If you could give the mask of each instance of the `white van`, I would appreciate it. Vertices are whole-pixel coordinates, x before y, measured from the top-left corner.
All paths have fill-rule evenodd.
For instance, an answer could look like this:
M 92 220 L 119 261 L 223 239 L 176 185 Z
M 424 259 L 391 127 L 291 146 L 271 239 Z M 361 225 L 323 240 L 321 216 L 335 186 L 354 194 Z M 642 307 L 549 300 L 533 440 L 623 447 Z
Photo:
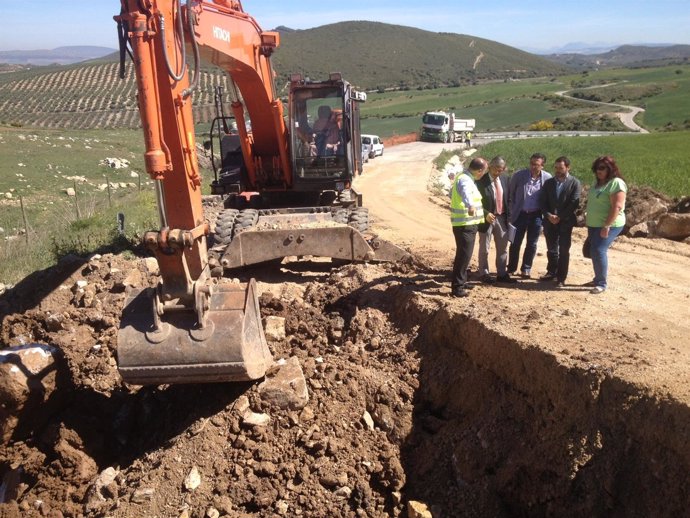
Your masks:
M 361 137 L 363 146 L 368 150 L 368 156 L 373 159 L 377 156 L 383 155 L 384 149 L 384 145 L 382 141 L 379 136 L 375 135 L 362 134 Z

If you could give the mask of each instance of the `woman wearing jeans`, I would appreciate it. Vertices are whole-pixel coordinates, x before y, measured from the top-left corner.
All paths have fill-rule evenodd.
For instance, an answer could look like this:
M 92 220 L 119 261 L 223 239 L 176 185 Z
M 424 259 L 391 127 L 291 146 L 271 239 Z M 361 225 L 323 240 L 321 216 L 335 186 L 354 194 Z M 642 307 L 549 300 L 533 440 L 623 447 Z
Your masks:
M 586 223 L 591 246 L 591 255 L 594 272 L 594 280 L 587 284 L 593 286 L 590 293 L 599 294 L 606 290 L 608 263 L 607 253 L 608 249 L 621 232 L 625 224 L 625 203 L 627 188 L 626 184 L 614 159 L 610 156 L 602 156 L 593 161 L 592 168 L 596 178 L 596 182 L 590 189 L 587 200 L 586 217 Z

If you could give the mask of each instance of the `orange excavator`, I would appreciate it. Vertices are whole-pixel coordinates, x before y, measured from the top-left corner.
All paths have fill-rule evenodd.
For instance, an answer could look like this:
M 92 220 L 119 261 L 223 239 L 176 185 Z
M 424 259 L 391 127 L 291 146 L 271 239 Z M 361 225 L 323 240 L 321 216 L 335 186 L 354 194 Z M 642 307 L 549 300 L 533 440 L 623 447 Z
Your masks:
M 406 252 L 369 233 L 369 216 L 351 182 L 362 169 L 358 104 L 367 98 L 335 72 L 325 81 L 311 81 L 296 74 L 290 77 L 287 114 L 277 93 L 270 58 L 280 43 L 279 32 L 263 31 L 237 0 L 162 0 L 121 0 L 121 13 L 113 18 L 118 22 L 122 76 L 127 52 L 133 60 L 145 146 L 145 167 L 155 184 L 161 229 L 145 233 L 144 242 L 158 260 L 161 279 L 156 287 L 129 292 L 118 333 L 118 368 L 124 381 L 140 385 L 252 380 L 262 377 L 272 361 L 262 328 L 255 280 L 243 284 L 221 283 L 216 277 L 225 270 L 288 256 L 322 256 L 350 260 L 394 261 L 406 257 Z M 232 117 L 224 116 L 222 88 L 216 89 L 217 111 L 206 146 L 213 158 L 212 192 L 223 195 L 224 207 L 213 223 L 203 208 L 192 104 L 203 60 L 225 70 L 230 85 Z

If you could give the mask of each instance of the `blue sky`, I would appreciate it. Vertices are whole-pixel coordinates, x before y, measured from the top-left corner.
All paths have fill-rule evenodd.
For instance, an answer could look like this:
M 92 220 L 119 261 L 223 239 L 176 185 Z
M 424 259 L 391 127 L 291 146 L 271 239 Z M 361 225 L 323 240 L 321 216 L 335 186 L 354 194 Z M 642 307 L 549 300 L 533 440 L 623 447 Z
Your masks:
M 282 25 L 297 29 L 305 29 L 339 21 L 366 20 L 415 27 L 435 32 L 452 32 L 481 37 L 531 51 L 548 51 L 575 41 L 595 45 L 635 43 L 690 43 L 690 2 L 686 0 L 581 0 L 577 1 L 539 0 L 499 0 L 474 2 L 458 0 L 427 0 L 423 2 L 408 0 L 347 1 L 305 0 L 242 0 L 243 7 L 266 30 Z M 22 50 L 47 49 L 70 45 L 95 45 L 117 48 L 117 39 L 112 15 L 119 13 L 119 0 L 0 0 L 0 18 L 3 23 L 0 32 L 0 50 Z

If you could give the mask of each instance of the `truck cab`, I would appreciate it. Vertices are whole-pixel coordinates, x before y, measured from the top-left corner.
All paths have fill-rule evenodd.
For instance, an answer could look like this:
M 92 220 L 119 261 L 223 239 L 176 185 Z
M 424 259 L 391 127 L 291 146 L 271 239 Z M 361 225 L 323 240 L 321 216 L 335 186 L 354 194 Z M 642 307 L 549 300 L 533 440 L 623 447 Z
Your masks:
M 441 111 L 434 112 L 432 111 L 424 113 L 420 133 L 420 141 L 452 143 L 453 142 L 466 142 L 468 132 L 473 131 L 475 127 L 475 119 L 462 119 L 456 118 L 455 114 Z

